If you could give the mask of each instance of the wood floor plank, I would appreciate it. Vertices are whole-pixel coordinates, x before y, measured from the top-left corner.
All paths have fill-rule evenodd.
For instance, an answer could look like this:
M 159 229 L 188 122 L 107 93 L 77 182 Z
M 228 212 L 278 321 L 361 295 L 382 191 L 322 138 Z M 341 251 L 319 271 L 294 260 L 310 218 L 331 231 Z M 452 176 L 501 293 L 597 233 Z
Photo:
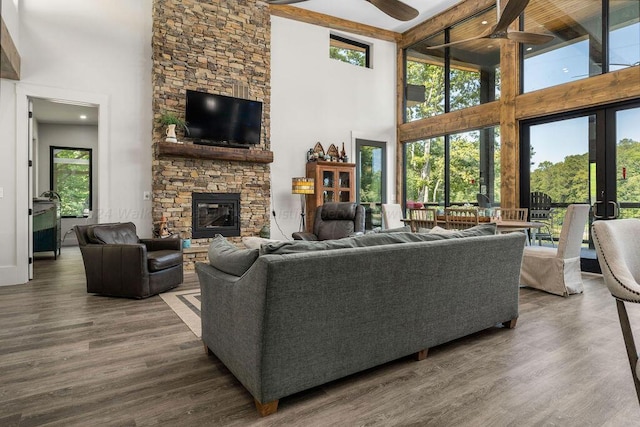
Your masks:
M 617 426 L 640 425 L 640 415 L 614 303 L 599 275 L 584 274 L 585 294 L 563 298 L 525 287 L 520 290 L 520 313 L 517 329 L 496 327 L 429 349 L 429 357 L 417 363 L 409 356 L 280 400 L 278 413 L 260 419 L 251 396 L 215 356 L 203 353 L 201 342 L 158 296 L 140 300 L 102 297 L 86 293 L 83 263 L 77 248 L 64 247 L 59 260 L 39 255 L 35 263 L 35 279 L 26 285 L 0 287 L 0 426 L 143 426 L 164 425 L 261 426 L 427 425 L 446 426 Z M 640 306 L 628 305 L 630 320 L 640 332 Z M 182 289 L 198 289 L 197 275 L 187 271 Z

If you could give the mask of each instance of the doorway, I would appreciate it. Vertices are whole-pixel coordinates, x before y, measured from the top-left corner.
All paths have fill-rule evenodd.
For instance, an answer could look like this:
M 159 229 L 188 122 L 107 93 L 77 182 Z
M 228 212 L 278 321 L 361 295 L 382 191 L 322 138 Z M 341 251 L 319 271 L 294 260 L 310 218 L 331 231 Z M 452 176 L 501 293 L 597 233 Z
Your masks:
M 593 221 L 619 218 L 640 217 L 640 128 L 636 125 L 640 120 L 640 102 L 635 102 L 571 113 L 538 120 L 524 122 L 522 126 L 521 177 L 521 206 L 530 208 L 530 194 L 535 191 L 550 195 L 553 210 L 552 233 L 554 241 L 558 241 L 566 208 L 572 203 L 587 203 L 592 206 L 588 223 L 585 229 L 582 253 L 583 270 L 593 271 L 598 269 L 590 228 Z

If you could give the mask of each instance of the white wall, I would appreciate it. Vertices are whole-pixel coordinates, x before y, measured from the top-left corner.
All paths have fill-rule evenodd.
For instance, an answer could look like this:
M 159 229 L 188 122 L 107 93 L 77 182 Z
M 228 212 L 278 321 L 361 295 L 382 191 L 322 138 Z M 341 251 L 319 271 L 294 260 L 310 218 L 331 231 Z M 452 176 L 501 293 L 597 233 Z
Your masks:
M 98 164 L 98 131 L 97 126 L 89 125 L 71 125 L 42 123 L 38 125 L 38 154 L 36 158 L 34 153 L 35 166 L 34 175 L 37 170 L 38 182 L 34 196 L 51 189 L 50 178 L 50 147 L 71 147 L 92 149 L 92 159 L 93 165 Z M 75 235 L 72 231 L 73 225 L 93 223 L 95 218 L 62 218 L 61 222 L 63 241 L 63 246 L 78 244 Z M 97 183 L 97 170 L 94 166 L 92 170 L 92 207 L 97 206 L 99 191 Z
M 372 45 L 372 69 L 359 67 L 329 58 L 329 41 L 330 29 L 272 16 L 271 64 L 271 147 L 274 154 L 274 162 L 271 168 L 272 192 L 272 210 L 276 210 L 276 220 L 282 231 L 271 220 L 271 237 L 277 239 L 290 238 L 292 232 L 298 231 L 300 215 L 300 198 L 291 194 L 291 178 L 305 175 L 306 152 L 319 141 L 326 150 L 332 143 L 341 148 L 343 141 L 347 152 L 353 162 L 355 148 L 352 143 L 352 136 L 360 138 L 387 142 L 389 202 L 394 199 L 395 155 L 396 128 L 395 124 L 396 86 L 396 44 L 342 32 L 336 34 Z
M 4 198 L 0 200 L 0 216 L 5 225 L 0 232 L 1 241 L 16 243 L 0 246 L 0 285 L 27 282 L 26 256 L 27 222 L 22 216 L 28 202 L 25 195 L 27 191 L 26 168 L 26 142 L 23 110 L 27 96 L 47 97 L 49 93 L 58 98 L 85 101 L 100 107 L 99 137 L 100 141 L 99 187 L 100 191 L 99 222 L 134 221 L 141 237 L 150 237 L 152 228 L 151 202 L 142 200 L 142 191 L 151 191 L 151 147 L 152 109 L 151 74 L 152 0 L 22 0 L 18 6 L 19 24 L 18 49 L 22 59 L 21 82 L 16 82 L 3 79 L 0 83 L 0 126 L 3 130 L 3 154 L 0 158 L 0 187 L 4 187 Z M 3 10 L 8 0 L 3 0 Z

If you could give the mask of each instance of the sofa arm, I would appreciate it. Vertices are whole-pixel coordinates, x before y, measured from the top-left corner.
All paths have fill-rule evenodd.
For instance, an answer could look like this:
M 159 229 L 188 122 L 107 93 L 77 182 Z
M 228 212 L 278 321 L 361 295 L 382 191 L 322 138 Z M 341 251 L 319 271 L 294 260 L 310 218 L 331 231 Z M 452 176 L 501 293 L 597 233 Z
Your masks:
M 315 234 L 308 232 L 294 232 L 292 235 L 293 239 L 296 240 L 315 241 L 319 240 Z
M 144 244 L 148 251 L 167 250 L 178 250 L 182 251 L 182 239 L 178 238 L 168 238 L 164 239 L 158 238 L 152 239 L 140 239 L 140 243 Z
M 87 291 L 108 295 L 129 296 L 148 295 L 148 281 L 147 250 L 144 244 L 87 244 L 81 248 L 87 282 Z
M 201 291 L 201 307 L 202 339 L 205 344 L 235 375 L 257 400 L 262 401 L 262 380 L 263 324 L 265 316 L 266 281 L 267 273 L 266 264 L 259 258 L 242 277 L 233 276 L 216 269 L 208 263 L 197 262 L 195 267 L 199 280 Z

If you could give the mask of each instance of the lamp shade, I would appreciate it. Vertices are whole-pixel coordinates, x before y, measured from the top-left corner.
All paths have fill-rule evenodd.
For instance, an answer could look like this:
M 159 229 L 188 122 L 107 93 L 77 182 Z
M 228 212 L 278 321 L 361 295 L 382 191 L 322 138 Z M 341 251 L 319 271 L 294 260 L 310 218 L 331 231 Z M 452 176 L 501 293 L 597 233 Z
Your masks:
M 314 178 L 298 177 L 293 177 L 292 180 L 292 194 L 314 194 Z

